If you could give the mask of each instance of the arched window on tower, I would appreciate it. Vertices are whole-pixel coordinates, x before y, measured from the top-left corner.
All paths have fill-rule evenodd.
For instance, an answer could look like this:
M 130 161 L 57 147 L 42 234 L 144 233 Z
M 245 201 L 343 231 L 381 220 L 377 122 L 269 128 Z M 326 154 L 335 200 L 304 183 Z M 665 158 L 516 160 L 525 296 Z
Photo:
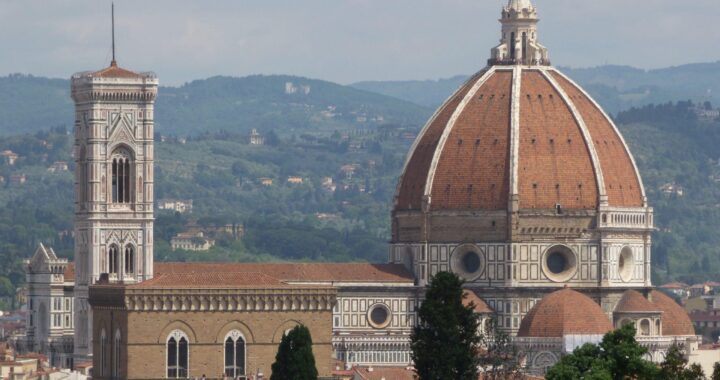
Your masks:
M 516 58 L 516 49 L 515 51 L 516 45 L 515 36 L 515 32 L 512 32 L 511 35 L 509 50 L 510 50 L 510 59 L 513 60 Z
M 124 273 L 129 274 L 130 274 L 134 273 L 135 261 L 135 254 L 134 249 L 132 245 L 128 245 L 125 247 L 124 258 Z
M 119 251 L 118 246 L 113 244 L 110 247 L 108 251 L 108 274 L 117 274 L 119 269 Z
M 530 60 L 528 59 L 527 46 L 527 33 L 523 31 L 522 38 L 522 59 L 526 62 L 524 63 L 529 64 Z
M 225 343 L 225 375 L 231 377 L 245 376 L 245 360 L 246 350 L 245 340 L 242 334 L 238 330 L 233 330 L 226 336 Z
M 132 173 L 132 155 L 125 149 L 117 149 L 112 155 L 111 172 L 112 203 L 128 204 L 132 201 L 133 189 L 131 185 Z

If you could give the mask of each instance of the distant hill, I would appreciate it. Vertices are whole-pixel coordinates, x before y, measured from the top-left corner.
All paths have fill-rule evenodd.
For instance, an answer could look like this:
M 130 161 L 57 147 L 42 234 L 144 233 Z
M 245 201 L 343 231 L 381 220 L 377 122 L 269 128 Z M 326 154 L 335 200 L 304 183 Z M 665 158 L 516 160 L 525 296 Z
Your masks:
M 608 111 L 614 114 L 632 107 L 639 107 L 650 104 L 656 104 L 674 101 L 691 100 L 698 102 L 710 101 L 718 104 L 720 95 L 720 62 L 708 63 L 691 64 L 654 70 L 643 70 L 626 66 L 615 66 L 609 65 L 583 69 L 561 68 L 562 71 L 583 86 Z M 370 82 L 361 82 L 351 85 L 361 89 L 399 98 L 431 108 L 437 107 L 457 88 L 463 83 L 467 76 L 463 75 L 434 81 Z
M 353 87 L 406 100 L 430 108 L 436 108 L 441 104 L 457 89 L 468 79 L 469 75 L 459 75 L 451 78 L 435 80 L 413 81 L 372 81 L 358 82 L 351 85 Z
M 158 133 L 176 135 L 192 135 L 221 130 L 245 133 L 253 128 L 289 131 L 295 129 L 302 130 L 310 127 L 324 129 L 343 129 L 386 124 L 407 125 L 421 125 L 430 114 L 430 110 L 410 102 L 324 81 L 288 76 L 251 76 L 242 78 L 226 77 L 215 77 L 191 82 L 179 87 L 161 87 L 157 101 L 156 128 Z M 51 79 L 22 75 L 9 75 L 0 79 L 0 135 L 8 135 L 41 130 L 51 126 L 64 125 L 71 128 L 73 124 L 73 112 L 69 80 Z

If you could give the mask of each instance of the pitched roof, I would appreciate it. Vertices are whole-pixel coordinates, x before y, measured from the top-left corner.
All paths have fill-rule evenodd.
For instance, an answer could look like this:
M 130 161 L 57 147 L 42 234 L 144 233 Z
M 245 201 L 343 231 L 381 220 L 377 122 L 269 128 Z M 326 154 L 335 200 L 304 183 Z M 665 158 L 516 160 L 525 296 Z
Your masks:
M 356 367 L 352 369 L 361 379 L 366 380 L 413 380 L 417 378 L 414 369 L 407 367 L 375 367 L 371 370 L 368 368 Z
M 610 320 L 597 303 L 585 295 L 569 288 L 564 288 L 546 296 L 534 306 L 522 320 L 517 337 L 560 337 L 577 334 L 584 335 L 597 335 L 604 334 L 612 330 Z
M 616 307 L 614 312 L 633 312 L 637 313 L 660 312 L 660 309 L 649 301 L 640 293 L 634 290 L 627 290 Z
M 149 280 L 130 286 L 132 288 L 171 288 L 175 289 L 192 288 L 254 288 L 259 286 L 266 288 L 279 288 L 288 287 L 288 285 L 264 273 L 252 272 L 222 272 L 218 273 L 206 272 L 204 273 L 173 273 L 161 274 Z
M 289 282 L 358 282 L 362 283 L 381 282 L 414 282 L 414 277 L 403 265 L 397 264 L 340 263 L 154 263 L 154 275 L 159 276 L 165 274 L 194 274 L 245 273 L 251 272 L 265 274 L 280 281 Z
M 664 336 L 684 336 L 695 335 L 695 331 L 691 320 L 686 311 L 671 298 L 657 289 L 650 292 L 650 301 L 663 312 L 661 317 L 662 323 L 662 331 Z
M 685 289 L 689 287 L 689 285 L 681 282 L 672 282 L 659 286 L 659 288 L 670 289 Z
M 143 75 L 123 68 L 119 67 L 115 61 L 113 61 L 110 66 L 104 69 L 92 73 L 89 75 L 93 77 L 106 78 L 143 78 Z
M 494 312 L 482 299 L 478 297 L 474 291 L 465 289 L 463 292 L 464 294 L 463 302 L 462 300 L 464 306 L 468 306 L 472 303 L 474 307 L 474 311 L 479 314 L 491 314 Z

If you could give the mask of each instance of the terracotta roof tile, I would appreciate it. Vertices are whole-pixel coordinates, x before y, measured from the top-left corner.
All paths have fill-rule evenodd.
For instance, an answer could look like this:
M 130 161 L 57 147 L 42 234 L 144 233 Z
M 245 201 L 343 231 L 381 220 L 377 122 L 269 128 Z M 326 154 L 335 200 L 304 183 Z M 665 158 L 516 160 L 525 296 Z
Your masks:
M 484 73 L 483 71 L 476 74 L 462 87 L 457 91 L 437 113 L 435 119 L 431 121 L 423 133 L 418 138 L 417 144 L 407 165 L 402 176 L 398 191 L 397 210 L 417 210 L 421 208 L 427 178 L 435 151 L 448 122 L 455 110 L 475 83 Z
M 686 284 L 681 282 L 672 282 L 659 286 L 659 288 L 668 289 L 686 289 L 690 286 Z
M 479 314 L 490 314 L 495 313 L 482 299 L 478 297 L 474 291 L 470 290 L 464 290 L 465 297 L 463 299 L 463 305 L 468 306 L 472 303 L 474 307 L 475 312 Z
M 512 71 L 500 71 L 493 74 L 487 79 L 457 118 L 439 158 L 434 177 L 431 191 L 432 199 L 431 210 L 451 210 L 474 209 L 500 210 L 507 208 L 509 193 L 509 161 L 510 111 L 512 79 Z
M 75 281 L 75 264 L 73 263 L 68 263 L 65 270 L 64 275 L 64 280 L 67 282 L 71 282 Z
M 362 380 L 413 380 L 417 378 L 414 369 L 403 367 L 374 367 L 372 371 L 367 368 L 354 367 L 353 370 Z
M 539 71 L 523 70 L 520 99 L 520 136 L 518 182 L 521 208 L 532 209 L 553 209 L 558 204 L 567 209 L 592 209 L 598 206 L 598 188 L 590 154 L 583 137 L 582 132 L 570 109 L 559 93 Z
M 650 293 L 650 301 L 663 312 L 661 317 L 662 323 L 662 331 L 664 336 L 684 336 L 695 335 L 695 331 L 691 320 L 687 312 L 670 297 L 658 290 L 652 290 Z
M 143 78 L 144 75 L 119 67 L 114 61 L 110 66 L 104 69 L 92 73 L 89 75 L 93 77 L 104 78 Z
M 489 75 L 473 97 L 463 104 L 463 99 L 486 72 L 479 72 L 444 104 L 417 140 L 399 184 L 395 210 L 420 210 L 428 177 L 433 175 L 429 210 L 502 210 L 508 207 L 510 176 L 510 144 L 512 99 L 519 99 L 518 191 L 521 209 L 552 209 L 559 204 L 566 209 L 596 209 L 599 204 L 598 178 L 588 144 L 595 147 L 610 206 L 627 207 L 642 207 L 644 203 L 641 183 L 629 152 L 613 125 L 587 95 L 553 69 L 547 71 L 567 95 L 567 102 L 558 89 L 537 69 L 524 69 L 520 78 L 520 94 L 512 94 L 513 71 L 499 70 Z M 588 143 L 579 122 L 568 103 L 573 104 L 587 127 Z M 438 155 L 437 166 L 432 166 L 434 155 Z M 447 138 L 442 146 L 439 141 L 445 133 Z
M 638 312 L 642 313 L 653 312 L 661 312 L 660 308 L 649 301 L 640 293 L 634 290 L 627 290 L 616 307 L 614 312 Z
M 191 274 L 244 273 L 251 272 L 265 274 L 280 281 L 293 282 L 414 282 L 414 276 L 406 270 L 404 266 L 397 264 L 338 263 L 165 263 L 155 262 L 154 267 L 155 276 L 166 274 Z
M 562 337 L 566 335 L 580 334 L 585 335 L 597 335 L 604 334 L 612 330 L 612 326 L 608 317 L 602 310 L 598 304 L 588 297 L 569 288 L 565 288 L 554 292 L 546 296 L 532 308 L 522 320 L 517 337 Z
M 161 274 L 150 280 L 142 282 L 138 284 L 129 286 L 132 288 L 171 288 L 175 289 L 196 288 L 252 288 L 256 287 L 271 288 L 278 288 L 289 287 L 286 283 L 280 281 L 264 273 L 250 272 L 222 272 L 218 273 L 207 272 L 203 273 L 177 273 Z
M 643 207 L 643 201 L 640 180 L 630 157 L 630 153 L 625 147 L 620 136 L 615 130 L 612 125 L 602 113 L 582 91 L 559 74 L 551 71 L 553 76 L 572 100 L 582 116 L 588 129 L 599 157 L 610 206 L 623 207 Z

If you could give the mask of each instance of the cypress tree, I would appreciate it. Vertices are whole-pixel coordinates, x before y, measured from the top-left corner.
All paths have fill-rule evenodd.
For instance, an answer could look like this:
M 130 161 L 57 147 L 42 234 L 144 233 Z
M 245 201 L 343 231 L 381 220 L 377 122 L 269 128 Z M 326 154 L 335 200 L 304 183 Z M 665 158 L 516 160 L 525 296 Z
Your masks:
M 309 330 L 306 326 L 299 325 L 294 328 L 287 334 L 282 339 L 277 352 L 275 361 L 272 365 L 272 371 L 271 380 L 317 380 L 318 374 L 312 349 L 312 338 Z
M 464 306 L 462 302 L 463 296 L 462 281 L 457 275 L 446 272 L 442 272 L 435 275 L 430 282 L 424 301 L 420 307 L 418 313 L 419 322 L 414 329 L 411 339 L 412 357 L 420 380 L 438 380 L 442 379 L 473 380 L 478 379 L 478 350 L 481 338 L 478 332 L 479 324 L 478 316 L 474 312 L 472 305 Z

